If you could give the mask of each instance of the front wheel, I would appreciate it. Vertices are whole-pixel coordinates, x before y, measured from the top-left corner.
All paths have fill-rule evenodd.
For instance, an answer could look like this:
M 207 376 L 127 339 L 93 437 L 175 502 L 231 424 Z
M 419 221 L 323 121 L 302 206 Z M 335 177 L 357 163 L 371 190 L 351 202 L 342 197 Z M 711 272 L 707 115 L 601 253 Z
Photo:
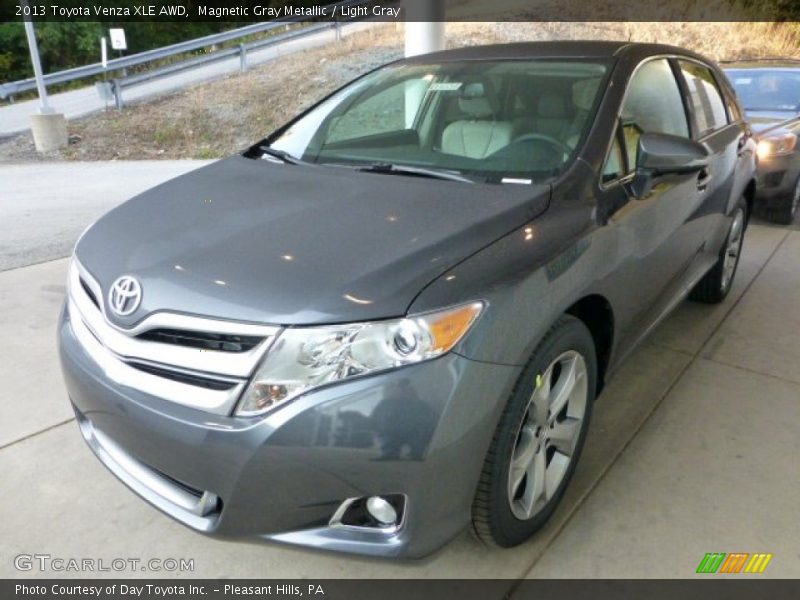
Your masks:
M 690 293 L 689 298 L 694 301 L 711 304 L 720 303 L 725 299 L 730 291 L 739 263 L 747 221 L 747 205 L 743 198 L 736 206 L 726 240 L 721 248 L 718 260 L 712 268 L 696 285 Z
M 595 393 L 597 372 L 595 352 L 592 336 L 582 321 L 570 316 L 563 316 L 549 331 L 533 353 L 508 402 L 496 430 L 486 458 L 473 505 L 473 527 L 479 538 L 488 543 L 504 547 L 514 546 L 525 541 L 546 523 L 561 499 L 577 463 L 588 427 Z

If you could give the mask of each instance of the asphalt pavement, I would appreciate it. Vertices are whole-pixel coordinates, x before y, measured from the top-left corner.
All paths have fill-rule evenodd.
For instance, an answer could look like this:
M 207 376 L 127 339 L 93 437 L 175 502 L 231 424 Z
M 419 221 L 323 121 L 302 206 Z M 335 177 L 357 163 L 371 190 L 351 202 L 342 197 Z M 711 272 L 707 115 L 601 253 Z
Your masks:
M 684 303 L 629 359 L 598 400 L 584 454 L 564 501 L 548 526 L 524 546 L 506 550 L 484 547 L 466 532 L 433 556 L 420 561 L 392 561 L 343 556 L 271 544 L 255 545 L 209 539 L 184 528 L 142 501 L 107 472 L 86 448 L 73 418 L 61 379 L 54 340 L 57 314 L 63 298 L 67 261 L 65 257 L 79 232 L 99 213 L 139 189 L 199 165 L 187 162 L 139 163 L 118 162 L 0 167 L 0 258 L 7 267 L 0 275 L 0 382 L 0 466 L 5 494 L 0 495 L 0 523 L 0 577 L 40 577 L 41 571 L 16 571 L 12 558 L 19 553 L 47 553 L 54 557 L 166 559 L 193 559 L 194 571 L 174 574 L 207 577 L 333 578 L 428 577 L 438 578 L 609 577 L 691 577 L 706 552 L 768 552 L 774 555 L 763 577 L 800 577 L 800 522 L 795 518 L 800 499 L 798 470 L 800 406 L 800 267 L 800 230 L 757 223 L 748 228 L 739 274 L 729 299 L 718 307 Z M 153 577 L 172 573 L 133 570 L 95 574 L 103 576 Z M 41 193 L 26 216 L 25 202 L 41 184 L 50 189 Z M 82 573 L 43 573 L 77 578 Z M 36 169 L 48 174 L 36 183 Z M 54 240 L 52 248 L 39 249 L 48 240 Z
M 87 163 L 68 162 L 0 165 L 0 271 L 68 256 L 79 235 L 90 223 L 117 204 L 159 183 L 206 163 L 199 161 L 134 161 L 126 162 L 111 161 Z

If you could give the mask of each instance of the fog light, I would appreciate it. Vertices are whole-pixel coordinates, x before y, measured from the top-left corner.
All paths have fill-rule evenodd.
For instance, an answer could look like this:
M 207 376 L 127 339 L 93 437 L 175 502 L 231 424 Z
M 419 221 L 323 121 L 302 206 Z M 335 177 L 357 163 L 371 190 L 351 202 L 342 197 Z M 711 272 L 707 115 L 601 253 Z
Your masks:
M 347 499 L 339 506 L 329 522 L 330 527 L 339 527 L 358 528 L 364 531 L 372 530 L 383 534 L 394 533 L 400 529 L 404 523 L 407 500 L 405 495 L 396 493 L 369 497 L 365 496 Z
M 397 511 L 388 501 L 378 496 L 374 496 L 367 499 L 366 505 L 368 513 L 377 521 L 384 525 L 392 525 L 396 523 L 397 519 Z

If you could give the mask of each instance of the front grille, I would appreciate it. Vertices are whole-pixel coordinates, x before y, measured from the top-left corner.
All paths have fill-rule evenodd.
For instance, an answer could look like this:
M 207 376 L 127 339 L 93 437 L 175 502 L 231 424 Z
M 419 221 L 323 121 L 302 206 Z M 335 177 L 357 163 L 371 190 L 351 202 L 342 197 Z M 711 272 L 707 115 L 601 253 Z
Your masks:
M 229 415 L 243 392 L 251 375 L 280 332 L 280 327 L 234 322 L 164 311 L 151 313 L 129 329 L 118 327 L 106 318 L 103 301 L 103 288 L 76 259 L 70 268 L 68 309 L 72 322 L 72 329 L 83 348 L 103 369 L 108 377 L 120 385 L 136 389 L 148 395 L 215 414 Z
M 134 361 L 128 361 L 129 365 L 141 371 L 182 383 L 219 391 L 230 390 L 236 386 L 236 382 L 232 381 L 226 381 L 192 374 L 148 364 Z
M 149 465 L 145 465 L 149 468 L 168 481 L 189 494 L 199 499 L 203 496 L 204 491 L 188 485 L 180 481 L 158 469 L 155 468 Z
M 222 509 L 222 500 L 214 493 L 207 490 L 200 490 L 187 485 L 140 461 L 111 438 L 96 428 L 93 423 L 84 416 L 79 414 L 78 421 L 83 437 L 100 460 L 124 483 L 133 489 L 143 497 L 183 523 L 202 531 L 209 531 L 218 519 Z
M 80 284 L 82 288 L 93 304 L 99 309 L 101 309 L 100 305 L 99 300 L 95 294 L 91 289 L 87 283 L 84 278 L 80 277 Z
M 235 335 L 166 329 L 155 329 L 139 335 L 139 339 L 168 344 L 208 350 L 227 352 L 246 352 L 254 348 L 263 341 L 264 337 Z

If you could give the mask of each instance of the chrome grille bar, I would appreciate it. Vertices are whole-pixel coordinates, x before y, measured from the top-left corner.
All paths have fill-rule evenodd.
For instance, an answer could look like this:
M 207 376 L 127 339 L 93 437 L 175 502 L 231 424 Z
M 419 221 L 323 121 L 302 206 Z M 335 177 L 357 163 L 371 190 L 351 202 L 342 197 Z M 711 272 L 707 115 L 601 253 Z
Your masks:
M 278 327 L 237 323 L 163 312 L 152 314 L 130 330 L 120 329 L 109 322 L 103 311 L 99 310 L 82 288 L 80 278 L 85 281 L 98 299 L 103 297 L 102 290 L 97 282 L 74 259 L 70 275 L 71 297 L 89 329 L 112 352 L 125 358 L 147 360 L 208 373 L 247 378 L 251 373 L 279 331 Z M 235 353 L 211 350 L 205 350 L 184 346 L 179 346 L 136 338 L 142 334 L 154 329 L 167 329 L 222 333 L 230 335 L 258 336 L 263 338 L 262 342 L 248 351 Z
M 68 305 L 73 330 L 78 341 L 109 378 L 121 385 L 179 404 L 217 414 L 230 414 L 254 369 L 281 331 L 279 327 L 230 322 L 165 312 L 154 313 L 129 330 L 120 328 L 106 320 L 101 301 L 99 308 L 94 300 L 103 298 L 101 287 L 79 262 L 74 259 L 70 267 Z M 138 337 L 158 328 L 224 336 L 244 336 L 261 340 L 248 351 L 234 352 L 200 349 L 144 339 Z

